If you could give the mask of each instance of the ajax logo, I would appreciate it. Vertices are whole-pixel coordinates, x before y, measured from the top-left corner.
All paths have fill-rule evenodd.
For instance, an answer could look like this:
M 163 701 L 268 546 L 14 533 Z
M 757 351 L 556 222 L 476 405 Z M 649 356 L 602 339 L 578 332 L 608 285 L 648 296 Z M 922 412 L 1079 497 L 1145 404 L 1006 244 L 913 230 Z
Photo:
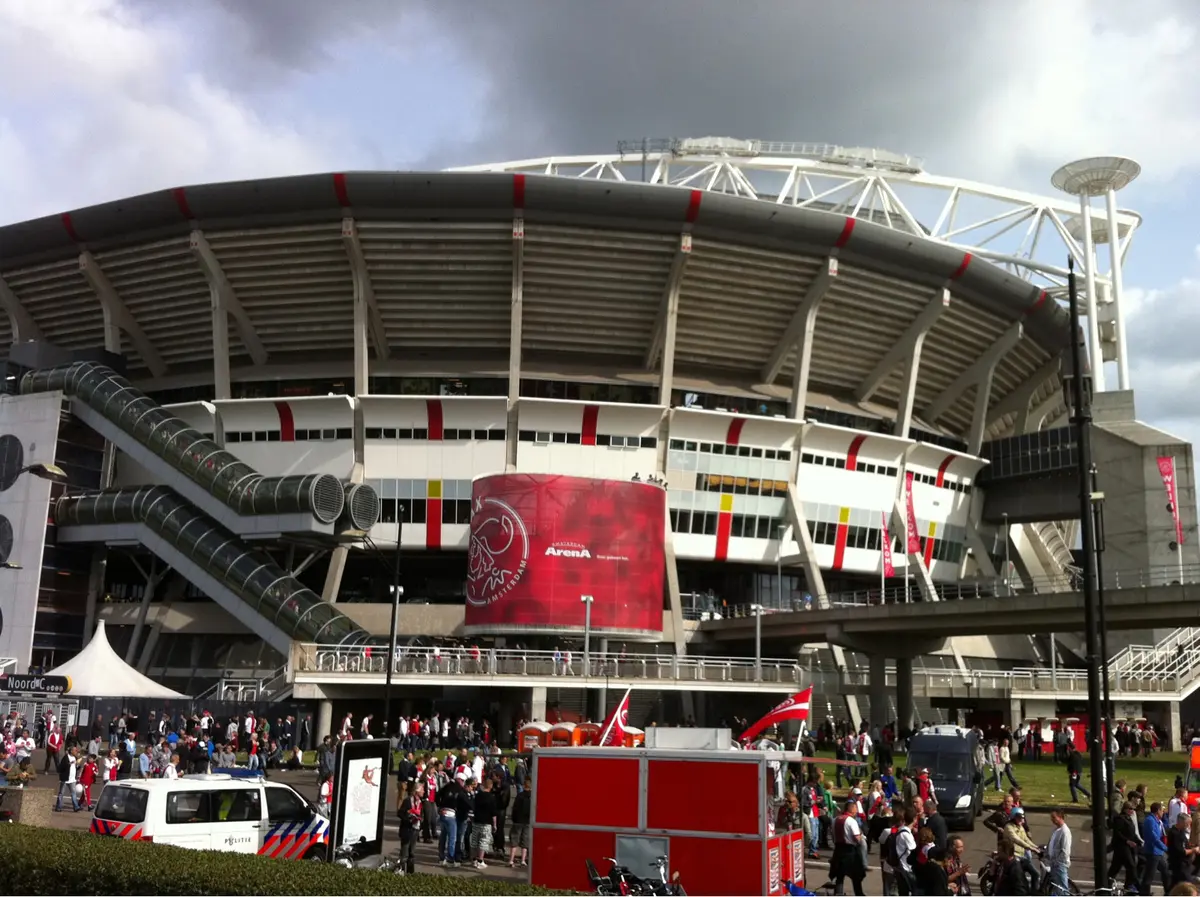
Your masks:
M 476 501 L 472 521 L 468 557 L 467 603 L 477 606 L 486 606 L 497 601 L 513 589 L 527 568 L 529 553 L 529 536 L 524 522 L 518 513 L 506 502 L 491 497 Z

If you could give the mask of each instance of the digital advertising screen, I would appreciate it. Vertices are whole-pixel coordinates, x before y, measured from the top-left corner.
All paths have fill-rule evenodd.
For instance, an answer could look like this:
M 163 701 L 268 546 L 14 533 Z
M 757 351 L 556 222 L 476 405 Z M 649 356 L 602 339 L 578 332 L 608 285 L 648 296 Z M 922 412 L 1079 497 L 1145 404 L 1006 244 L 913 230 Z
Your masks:
M 335 765 L 333 801 L 331 806 L 333 845 L 338 847 L 363 841 L 364 856 L 383 853 L 383 830 L 386 811 L 388 762 L 390 749 L 388 739 L 365 739 L 343 742 L 338 745 Z
M 591 596 L 590 631 L 599 635 L 658 636 L 662 631 L 665 560 L 666 492 L 652 483 L 557 475 L 498 474 L 477 478 L 473 486 L 465 624 L 467 635 L 521 631 L 580 633 L 586 628 L 588 609 L 582 596 Z

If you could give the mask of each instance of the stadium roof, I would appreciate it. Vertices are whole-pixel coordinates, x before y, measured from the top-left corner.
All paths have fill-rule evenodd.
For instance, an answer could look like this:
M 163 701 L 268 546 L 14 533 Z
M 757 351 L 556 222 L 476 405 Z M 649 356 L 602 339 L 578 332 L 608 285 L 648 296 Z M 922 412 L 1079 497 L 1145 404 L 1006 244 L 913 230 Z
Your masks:
M 810 390 L 853 403 L 869 379 L 880 381 L 872 401 L 894 407 L 900 396 L 906 341 L 921 320 L 933 321 L 925 339 L 915 409 L 925 424 L 960 434 L 970 427 L 980 357 L 998 354 L 988 424 L 1000 433 L 1023 400 L 1051 404 L 1060 386 L 1057 361 L 1068 340 L 1068 315 L 1040 288 L 960 249 L 841 214 L 671 186 L 492 172 L 351 172 L 204 185 L 160 191 L 0 228 L 0 338 L 44 338 L 69 349 L 103 346 L 106 326 L 117 329 L 134 378 L 161 384 L 211 378 L 211 288 L 235 300 L 229 346 L 236 378 L 318 361 L 349 361 L 352 349 L 353 257 L 361 251 L 372 297 L 373 372 L 464 374 L 489 367 L 507 370 L 517 219 L 523 220 L 523 369 L 587 371 L 601 377 L 643 376 L 661 363 L 661 314 L 672 273 L 680 277 L 675 377 L 786 396 L 793 372 L 796 311 L 818 281 L 830 280 L 816 319 Z M 950 307 L 931 313 L 946 289 Z

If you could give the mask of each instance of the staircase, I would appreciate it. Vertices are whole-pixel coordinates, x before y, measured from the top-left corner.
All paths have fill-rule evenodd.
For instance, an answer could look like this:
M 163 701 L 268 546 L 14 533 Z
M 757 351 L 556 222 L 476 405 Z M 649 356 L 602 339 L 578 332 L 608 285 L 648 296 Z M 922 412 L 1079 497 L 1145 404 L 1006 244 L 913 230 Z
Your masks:
M 254 678 L 222 678 L 209 688 L 193 698 L 195 702 L 205 701 L 268 702 L 288 701 L 292 694 L 292 686 L 288 679 L 288 668 L 284 666 Z
M 1110 680 L 1115 691 L 1177 692 L 1180 699 L 1187 697 L 1200 685 L 1200 627 L 1182 627 L 1171 632 L 1156 645 L 1129 645 L 1109 660 Z
M 1062 524 L 1049 521 L 1029 525 L 1027 531 L 1033 533 L 1041 548 L 1052 562 L 1051 583 L 1047 584 L 1052 591 L 1068 591 L 1074 589 L 1077 581 L 1078 569 L 1074 562 L 1074 556 L 1066 539 Z

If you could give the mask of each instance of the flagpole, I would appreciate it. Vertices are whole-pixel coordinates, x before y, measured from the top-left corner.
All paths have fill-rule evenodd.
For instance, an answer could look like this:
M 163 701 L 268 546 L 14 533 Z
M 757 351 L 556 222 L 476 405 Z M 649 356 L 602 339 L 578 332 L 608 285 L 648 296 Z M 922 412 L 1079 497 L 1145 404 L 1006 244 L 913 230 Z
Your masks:
M 604 746 L 608 735 L 616 723 L 621 708 L 629 697 L 633 688 L 630 687 L 620 701 L 614 708 L 611 719 L 606 727 L 602 732 L 599 741 L 599 746 Z

